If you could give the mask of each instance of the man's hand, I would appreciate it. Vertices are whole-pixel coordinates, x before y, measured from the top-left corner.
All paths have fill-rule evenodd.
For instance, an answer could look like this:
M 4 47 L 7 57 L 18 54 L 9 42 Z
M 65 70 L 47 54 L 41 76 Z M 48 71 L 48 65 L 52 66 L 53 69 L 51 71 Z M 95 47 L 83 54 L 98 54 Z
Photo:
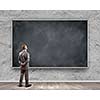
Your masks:
M 22 65 L 20 66 L 24 66 L 28 63 L 25 62 L 20 64 Z

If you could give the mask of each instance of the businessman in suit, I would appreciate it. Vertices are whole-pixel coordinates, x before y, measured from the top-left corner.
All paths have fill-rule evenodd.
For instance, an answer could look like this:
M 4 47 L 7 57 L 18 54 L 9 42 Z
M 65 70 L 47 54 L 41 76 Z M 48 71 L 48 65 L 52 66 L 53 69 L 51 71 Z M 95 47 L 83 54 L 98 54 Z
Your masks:
M 30 58 L 30 54 L 29 54 L 27 45 L 26 44 L 22 44 L 21 49 L 21 51 L 19 53 L 18 59 L 20 66 L 20 74 L 19 87 L 20 87 L 24 86 L 22 84 L 24 74 L 25 76 L 25 87 L 29 87 L 32 85 L 28 83 L 30 82 L 29 81 L 28 70 Z

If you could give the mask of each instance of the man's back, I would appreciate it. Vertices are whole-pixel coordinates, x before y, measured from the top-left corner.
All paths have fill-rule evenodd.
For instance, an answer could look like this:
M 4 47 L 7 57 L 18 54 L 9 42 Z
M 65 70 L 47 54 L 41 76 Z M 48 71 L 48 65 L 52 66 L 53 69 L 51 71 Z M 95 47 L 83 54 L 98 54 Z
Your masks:
M 21 65 L 25 65 L 25 67 L 28 67 L 29 65 L 30 57 L 28 51 L 24 50 L 23 50 L 19 52 L 19 54 L 18 58 L 20 66 Z

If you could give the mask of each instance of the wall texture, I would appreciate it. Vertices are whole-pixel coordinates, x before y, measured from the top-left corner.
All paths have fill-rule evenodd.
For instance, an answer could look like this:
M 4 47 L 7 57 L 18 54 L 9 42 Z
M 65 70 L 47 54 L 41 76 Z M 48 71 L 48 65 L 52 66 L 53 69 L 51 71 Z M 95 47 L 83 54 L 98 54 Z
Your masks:
M 0 11 L 0 81 L 18 81 L 19 79 L 19 73 L 20 75 L 19 69 L 13 69 L 12 66 L 12 20 L 17 19 L 36 19 L 47 18 L 45 19 L 51 18 L 55 18 L 59 19 L 62 18 L 71 20 L 78 19 L 88 20 L 88 66 L 90 66 L 86 69 L 29 69 L 30 79 L 32 81 L 84 81 L 82 80 L 89 81 L 93 81 L 100 80 L 100 34 L 100 11 L 24 11 L 18 10 L 20 11 Z

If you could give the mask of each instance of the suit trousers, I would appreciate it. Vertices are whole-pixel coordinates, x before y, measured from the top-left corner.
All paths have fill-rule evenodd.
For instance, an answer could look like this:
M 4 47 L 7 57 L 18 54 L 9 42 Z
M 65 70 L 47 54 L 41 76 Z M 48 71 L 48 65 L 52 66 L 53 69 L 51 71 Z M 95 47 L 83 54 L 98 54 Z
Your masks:
M 25 85 L 28 85 L 28 69 L 21 69 L 20 76 L 19 85 L 22 85 L 23 79 L 24 74 L 25 76 Z

